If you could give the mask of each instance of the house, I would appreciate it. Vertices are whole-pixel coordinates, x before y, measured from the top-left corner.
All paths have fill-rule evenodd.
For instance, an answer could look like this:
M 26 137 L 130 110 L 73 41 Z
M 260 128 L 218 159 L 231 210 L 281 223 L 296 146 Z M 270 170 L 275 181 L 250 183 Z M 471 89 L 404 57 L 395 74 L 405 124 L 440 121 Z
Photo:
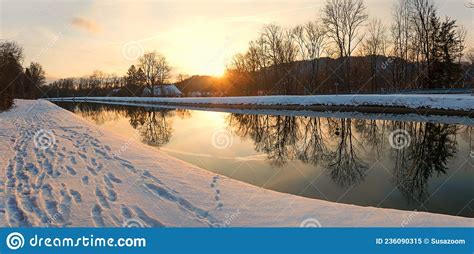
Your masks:
M 198 91 L 194 91 L 190 93 L 190 96 L 193 97 L 201 97 L 202 95 L 202 93 Z
M 151 94 L 151 92 L 149 88 L 144 88 L 142 92 L 142 96 L 151 97 L 149 96 L 158 97 L 180 97 L 183 95 L 181 91 L 174 85 L 167 85 L 159 86 L 159 85 L 153 87 L 153 94 Z M 163 88 L 164 95 L 161 95 L 162 90 Z

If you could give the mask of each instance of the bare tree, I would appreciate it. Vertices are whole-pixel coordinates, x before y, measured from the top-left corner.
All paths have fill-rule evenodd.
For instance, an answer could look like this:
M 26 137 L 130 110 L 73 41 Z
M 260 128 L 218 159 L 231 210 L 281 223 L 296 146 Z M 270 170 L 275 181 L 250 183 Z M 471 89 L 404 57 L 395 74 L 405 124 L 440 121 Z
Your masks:
M 418 85 L 423 87 L 427 85 L 431 86 L 429 79 L 430 75 L 430 66 L 433 59 L 432 50 L 434 46 L 434 31 L 435 29 L 433 21 L 436 17 L 436 9 L 432 1 L 433 0 L 410 0 L 410 6 L 412 21 L 415 31 L 415 35 L 414 50 L 417 57 L 417 64 L 418 62 L 420 72 L 417 80 Z
M 319 67 L 320 57 L 326 45 L 326 37 L 327 31 L 320 22 L 316 21 L 312 22 L 307 22 L 304 26 L 300 25 L 296 26 L 293 31 L 300 54 L 301 60 L 309 60 L 311 63 L 310 79 L 309 82 L 311 86 L 310 88 L 305 87 L 306 92 L 312 93 L 316 92 L 318 86 L 317 81 L 317 76 L 319 71 Z
M 374 19 L 369 23 L 367 31 L 366 37 L 362 43 L 361 47 L 363 54 L 369 57 L 370 61 L 371 77 L 372 83 L 372 87 L 373 91 L 377 91 L 377 60 L 378 56 L 384 56 L 386 51 L 387 45 L 387 39 L 385 33 L 385 28 L 379 19 Z
M 393 54 L 396 58 L 392 61 L 394 65 L 392 69 L 393 77 L 393 81 L 395 88 L 400 89 L 402 85 L 408 83 L 408 68 L 409 56 L 410 42 L 413 38 L 412 34 L 413 28 L 412 28 L 410 8 L 409 0 L 399 0 L 396 5 L 395 4 L 392 11 L 393 19 L 393 23 L 391 27 L 391 34 L 393 42 Z
M 249 64 L 249 57 L 248 52 L 244 54 L 240 53 L 233 56 L 230 64 L 227 68 L 226 75 L 228 79 L 232 80 L 233 84 L 234 83 L 239 85 L 232 88 L 239 90 L 230 92 L 236 94 L 240 94 L 251 95 L 251 86 L 255 84 L 254 80 L 251 73 L 251 67 L 250 69 L 251 64 Z
M 280 53 L 282 58 L 283 77 L 282 81 L 284 89 L 285 94 L 294 94 L 297 90 L 295 86 L 296 82 L 301 85 L 301 82 L 297 79 L 298 71 L 294 68 L 298 53 L 297 47 L 295 44 L 293 34 L 291 29 L 286 29 L 283 34 L 283 39 L 282 48 Z
M 264 43 L 266 51 L 264 52 L 265 56 L 268 60 L 271 67 L 271 74 L 274 80 L 280 78 L 280 66 L 281 62 L 280 53 L 282 46 L 283 36 L 283 32 L 281 27 L 275 24 L 269 24 L 264 27 L 262 32 L 261 37 Z
M 262 34 L 260 34 L 259 37 L 254 43 L 256 50 L 256 54 L 258 59 L 259 68 L 261 72 L 261 78 L 258 83 L 261 83 L 262 88 L 268 86 L 269 82 L 269 75 L 270 77 L 268 70 L 271 65 L 271 63 L 269 59 L 266 54 L 268 50 L 268 47 Z
M 268 59 L 270 65 L 273 72 L 273 76 L 277 78 L 278 83 L 273 84 L 278 85 L 277 90 L 286 94 L 291 94 L 293 91 L 294 75 L 290 73 L 297 56 L 297 48 L 293 39 L 292 29 L 286 30 L 275 24 L 269 24 L 264 27 L 261 37 L 265 45 L 265 59 Z
M 353 52 L 361 41 L 362 39 L 359 35 L 359 29 L 368 18 L 363 0 L 327 0 L 325 7 L 323 8 L 322 19 L 328 32 L 328 36 L 333 40 L 339 52 L 339 57 L 345 66 L 344 77 L 343 79 L 348 88 L 351 92 L 350 76 L 350 58 Z
M 264 27 L 261 35 L 264 42 L 267 46 L 267 50 L 266 53 L 268 58 L 271 62 L 272 65 L 277 65 L 281 63 L 280 52 L 282 47 L 283 39 L 283 32 L 281 27 L 275 24 L 269 24 Z
M 471 65 L 474 65 L 474 48 L 470 48 L 467 52 L 466 56 L 469 61 Z
M 263 61 L 259 46 L 254 40 L 249 43 L 249 47 L 245 56 L 246 57 L 247 67 L 248 70 L 253 79 L 256 80 L 257 78 L 257 74 L 261 69 L 262 64 L 261 61 Z M 257 84 L 258 86 L 258 81 Z
M 457 34 L 457 38 L 459 41 L 460 42 L 458 46 L 460 47 L 457 50 L 459 54 L 458 55 L 458 63 L 461 64 L 461 62 L 464 50 L 465 50 L 465 43 L 467 36 L 467 29 L 463 26 L 459 26 L 456 32 Z
M 154 94 L 154 85 L 160 85 L 161 89 L 161 96 L 165 96 L 163 86 L 170 76 L 171 68 L 168 63 L 165 57 L 159 53 L 155 51 L 152 52 L 149 52 L 144 54 L 143 56 L 139 58 L 139 66 L 143 71 L 145 75 L 146 87 L 150 90 L 152 97 Z
M 179 82 L 183 82 L 185 80 L 190 78 L 190 75 L 182 73 L 181 73 L 177 75 L 177 81 Z

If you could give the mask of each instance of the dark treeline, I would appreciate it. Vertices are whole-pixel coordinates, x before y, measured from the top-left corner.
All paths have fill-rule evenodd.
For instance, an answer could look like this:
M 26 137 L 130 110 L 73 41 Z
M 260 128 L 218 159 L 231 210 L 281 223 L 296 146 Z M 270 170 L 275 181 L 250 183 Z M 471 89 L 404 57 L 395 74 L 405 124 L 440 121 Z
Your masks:
M 235 85 L 235 94 L 310 94 L 340 92 L 367 92 L 396 91 L 404 89 L 422 89 L 468 87 L 472 84 L 473 80 L 467 72 L 472 72 L 472 65 L 462 63 L 466 30 L 458 26 L 455 20 L 448 17 L 441 19 L 432 0 L 399 0 L 392 10 L 393 15 L 390 27 L 384 26 L 380 20 L 370 20 L 363 0 L 328 0 L 315 21 L 287 29 L 275 24 L 266 25 L 255 40 L 250 42 L 247 52 L 235 55 L 228 69 L 228 77 Z
M 265 25 L 255 40 L 251 41 L 246 52 L 235 55 L 227 67 L 225 77 L 194 76 L 178 75 L 176 86 L 188 96 L 225 96 L 248 95 L 352 93 L 380 93 L 414 89 L 459 88 L 471 88 L 474 83 L 474 49 L 465 50 L 466 29 L 458 26 L 456 20 L 449 17 L 441 18 L 432 0 L 397 0 L 393 6 L 390 25 L 384 25 L 380 20 L 370 19 L 363 0 L 328 0 L 320 11 L 317 19 L 291 28 L 284 28 L 276 24 Z M 0 43 L 0 108 L 8 108 L 13 102 L 13 98 L 64 97 L 75 96 L 157 96 L 156 86 L 161 88 L 159 95 L 167 95 L 163 87 L 171 80 L 171 68 L 164 56 L 155 51 L 144 53 L 124 76 L 108 74 L 98 71 L 86 76 L 60 79 L 45 85 L 45 73 L 40 64 L 34 62 L 25 67 L 23 63 L 23 49 L 17 44 L 9 41 Z
M 115 89 L 118 89 L 126 85 L 125 78 L 111 74 L 107 74 L 101 71 L 96 70 L 90 75 L 82 77 L 76 78 L 70 78 L 60 79 L 53 82 L 49 85 L 47 90 L 44 95 L 47 97 L 58 97 L 81 96 L 106 96 Z
M 14 98 L 23 98 L 28 99 L 40 97 L 43 92 L 42 86 L 45 84 L 45 73 L 40 63 L 32 62 L 25 69 L 23 66 L 23 50 L 17 43 L 7 41 L 0 43 L 0 110 L 5 110 L 12 106 Z
M 151 91 L 156 86 L 162 88 L 169 81 L 171 68 L 168 63 L 165 57 L 157 52 L 155 51 L 143 54 L 138 60 L 138 64 L 130 66 L 125 76 L 121 77 L 104 73 L 96 70 L 92 75 L 86 77 L 61 79 L 51 83 L 48 95 L 50 97 L 85 96 L 143 96 L 143 89 L 147 88 Z

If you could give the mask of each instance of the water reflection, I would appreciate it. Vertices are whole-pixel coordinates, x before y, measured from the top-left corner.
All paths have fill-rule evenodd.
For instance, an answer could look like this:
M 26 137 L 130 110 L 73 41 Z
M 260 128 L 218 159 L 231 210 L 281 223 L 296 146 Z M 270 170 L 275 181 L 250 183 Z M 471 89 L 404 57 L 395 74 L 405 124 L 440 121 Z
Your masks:
M 149 145 L 157 146 L 159 147 L 169 142 L 172 135 L 172 127 L 170 114 L 175 112 L 170 110 L 156 111 L 149 111 L 143 108 L 134 112 L 129 115 L 130 119 L 130 123 L 133 128 L 139 130 L 143 142 Z
M 354 148 L 357 147 L 362 147 L 358 145 L 354 147 L 354 143 L 359 141 L 354 136 L 352 130 L 352 123 L 351 119 L 332 119 L 328 122 L 336 126 L 335 139 L 337 144 L 335 147 L 331 148 L 328 154 L 328 165 L 327 167 L 333 180 L 343 187 L 346 187 L 363 181 L 366 175 L 366 172 L 368 168 L 367 163 L 362 160 L 358 155 L 359 151 Z
M 249 137 L 253 139 L 257 151 L 266 153 L 269 161 L 275 166 L 280 167 L 289 161 L 297 159 L 305 163 L 311 163 L 315 165 L 322 163 L 327 169 L 332 179 L 342 187 L 347 187 L 363 180 L 368 167 L 366 163 L 360 159 L 354 146 L 354 142 L 358 142 L 352 134 L 352 123 L 351 119 L 329 119 L 287 116 L 251 115 L 231 114 L 228 117 L 227 122 L 235 134 L 241 137 Z
M 446 174 L 447 164 L 457 151 L 456 134 L 459 128 L 454 125 L 426 123 L 386 121 L 342 119 L 328 118 L 315 118 L 287 116 L 248 115 L 230 114 L 228 118 L 228 122 L 235 134 L 244 137 L 251 137 L 255 144 L 255 149 L 266 153 L 270 161 L 276 166 L 282 166 L 289 161 L 296 159 L 306 163 L 318 164 L 327 169 L 328 173 L 333 181 L 343 188 L 348 188 L 356 184 L 363 182 L 369 168 L 369 163 L 362 158 L 359 154 L 367 154 L 367 150 L 376 151 L 376 160 L 381 156 L 382 144 L 388 140 L 388 133 L 395 130 L 405 130 L 409 134 L 411 141 L 409 146 L 403 149 L 389 149 L 394 161 L 393 176 L 395 184 L 408 201 L 414 200 L 420 203 L 424 202 L 428 196 L 427 189 L 427 183 L 430 177 Z
M 472 149 L 472 126 L 437 123 L 352 119 L 272 115 L 255 115 L 228 113 L 225 117 L 224 126 L 233 135 L 251 143 L 255 152 L 266 156 L 266 162 L 276 171 L 281 168 L 298 170 L 304 165 L 315 170 L 321 169 L 323 174 L 337 187 L 323 187 L 325 194 L 312 194 L 307 196 L 351 203 L 404 209 L 433 210 L 444 213 L 474 217 L 474 211 L 469 207 L 465 207 L 469 201 L 474 199 L 472 184 L 472 161 L 467 150 Z M 172 140 L 184 137 L 174 137 L 173 121 L 192 118 L 192 112 L 188 110 L 146 108 L 96 104 L 60 104 L 98 124 L 126 119 L 131 127 L 139 134 L 144 143 L 161 148 Z M 390 133 L 396 130 L 404 130 L 409 136 L 410 144 L 402 149 L 396 149 L 390 146 Z M 441 189 L 445 184 L 460 169 L 467 180 L 463 182 L 457 182 L 450 188 L 462 190 L 460 194 Z M 442 193 L 444 202 L 456 195 L 457 207 L 449 208 L 439 204 L 439 197 L 431 198 L 437 192 Z M 276 185 L 273 189 L 302 195 L 304 184 L 300 181 L 301 185 L 289 190 L 285 184 Z M 391 195 L 395 191 L 406 203 L 390 200 L 387 205 L 382 205 L 387 195 Z M 344 196 L 349 191 L 359 192 L 372 198 L 353 198 L 347 201 Z M 248 176 L 240 179 L 265 187 L 266 179 L 255 183 L 256 176 Z M 390 186 L 374 186 L 388 178 Z M 463 155 L 458 155 L 460 147 L 457 140 L 463 140 Z M 381 192 L 378 200 L 369 191 Z M 213 163 L 219 159 L 211 157 Z M 310 184 L 317 184 L 312 179 Z M 430 183 L 434 184 L 430 190 Z
M 228 120 L 228 124 L 236 135 L 243 137 L 251 137 L 255 142 L 255 150 L 259 152 L 264 152 L 273 166 L 281 166 L 288 162 L 289 159 L 292 159 L 296 156 L 297 152 L 294 148 L 300 138 L 300 131 L 295 117 L 281 116 L 255 115 L 246 115 L 230 114 Z
M 421 123 L 411 123 L 403 126 L 409 131 L 411 138 L 411 145 L 406 149 L 400 150 L 396 150 L 393 155 L 395 162 L 395 166 L 393 170 L 395 179 L 395 184 L 399 186 L 399 190 L 405 197 L 409 201 L 424 202 L 429 196 L 427 189 L 427 185 L 428 179 L 435 175 L 439 176 L 446 174 L 448 169 L 447 164 L 457 151 L 456 135 L 457 127 L 445 124 Z
M 173 132 L 172 125 L 172 120 L 175 115 L 181 118 L 188 118 L 192 116 L 188 110 L 173 109 L 158 109 L 138 107 L 131 107 L 116 105 L 116 106 L 97 104 L 83 104 L 69 104 L 69 108 L 81 115 L 85 118 L 91 120 L 97 124 L 102 124 L 108 121 L 114 121 L 124 117 L 129 119 L 130 125 L 139 132 L 142 142 L 146 143 L 146 144 L 158 147 L 165 145 L 170 141 Z

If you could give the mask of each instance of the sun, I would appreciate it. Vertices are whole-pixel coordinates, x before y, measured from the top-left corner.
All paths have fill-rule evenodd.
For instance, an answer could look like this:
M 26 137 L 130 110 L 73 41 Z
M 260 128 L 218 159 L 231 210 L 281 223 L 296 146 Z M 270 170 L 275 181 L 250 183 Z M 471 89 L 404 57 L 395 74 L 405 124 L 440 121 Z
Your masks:
M 221 65 L 210 65 L 204 67 L 202 73 L 213 76 L 218 77 L 222 77 L 225 73 L 225 67 Z

